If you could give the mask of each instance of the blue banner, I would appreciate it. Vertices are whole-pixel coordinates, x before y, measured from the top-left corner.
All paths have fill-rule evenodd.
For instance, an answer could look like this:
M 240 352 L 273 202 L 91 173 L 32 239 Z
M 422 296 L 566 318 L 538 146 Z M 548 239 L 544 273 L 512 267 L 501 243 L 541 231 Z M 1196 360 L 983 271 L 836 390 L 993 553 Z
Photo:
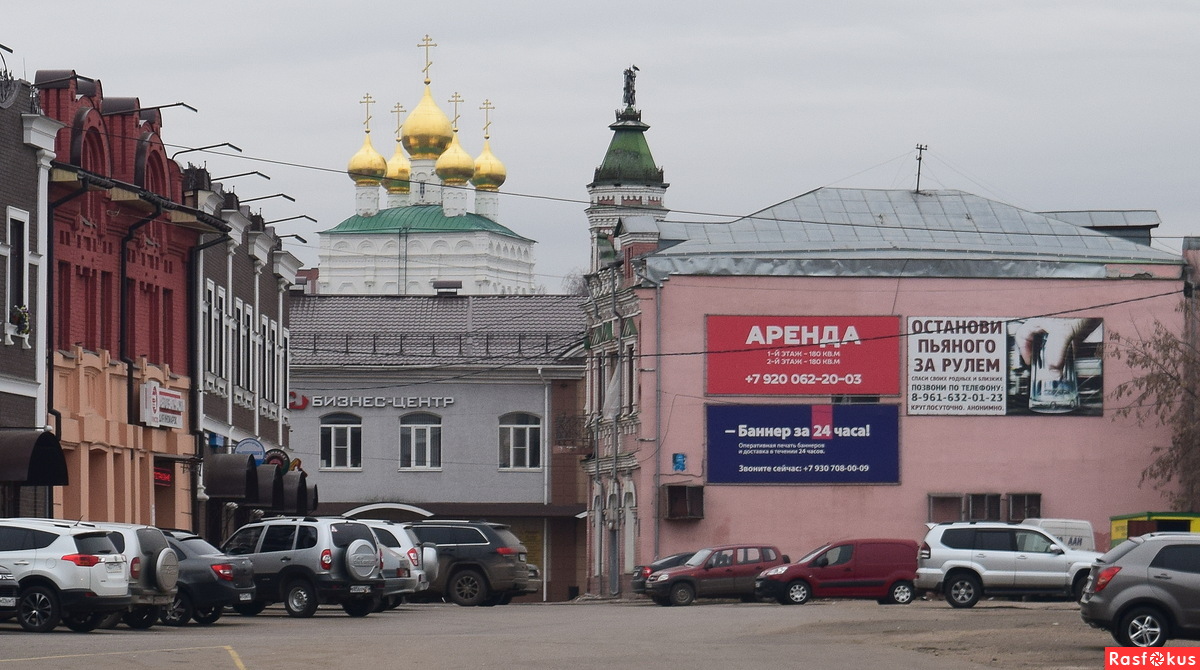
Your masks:
M 707 410 L 707 479 L 708 483 L 823 484 L 899 484 L 898 406 L 886 404 L 850 405 L 757 405 L 708 405 Z

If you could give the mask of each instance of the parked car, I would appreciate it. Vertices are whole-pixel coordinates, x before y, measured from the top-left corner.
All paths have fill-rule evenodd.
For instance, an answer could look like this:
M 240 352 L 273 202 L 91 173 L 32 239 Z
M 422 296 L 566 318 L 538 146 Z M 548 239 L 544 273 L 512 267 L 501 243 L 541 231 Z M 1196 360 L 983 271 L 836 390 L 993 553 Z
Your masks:
M 1093 564 L 1080 604 L 1081 619 L 1091 626 L 1109 631 L 1120 646 L 1159 647 L 1170 639 L 1200 640 L 1200 534 L 1162 532 L 1130 538 L 1102 556 Z
M 19 591 L 15 576 L 12 571 L 0 564 L 0 619 L 7 619 L 16 613 L 17 609 L 17 598 Z
M 107 613 L 125 611 L 131 603 L 127 562 L 104 531 L 74 522 L 46 519 L 0 519 L 0 563 L 12 570 L 19 587 L 17 598 L 17 619 L 23 629 L 33 632 L 49 632 L 61 622 L 73 630 L 84 632 L 94 629 Z
M 909 604 L 914 600 L 918 545 L 915 541 L 903 539 L 872 539 L 845 540 L 822 545 L 794 563 L 774 567 L 762 572 L 755 581 L 755 594 L 761 598 L 773 599 L 782 604 L 803 604 L 811 598 L 872 598 L 883 604 Z
M 688 551 L 668 555 L 658 559 L 647 565 L 635 566 L 631 582 L 631 588 L 634 593 L 646 593 L 645 585 L 647 578 L 653 573 L 666 568 L 681 565 L 694 555 L 695 551 Z
M 530 580 L 526 548 L 507 525 L 482 521 L 423 520 L 407 524 L 422 542 L 436 544 L 438 559 L 438 572 L 426 594 L 435 597 L 442 597 L 461 606 L 488 606 L 509 603 L 513 597 L 539 591 L 540 582 Z
M 383 572 L 385 587 L 379 609 L 392 608 L 401 603 L 406 596 L 428 590 L 431 579 L 425 566 L 432 567 L 436 578 L 437 562 L 436 547 L 423 545 L 412 530 L 401 523 L 385 520 L 357 519 L 371 528 L 383 551 Z
M 289 616 L 304 618 L 313 616 L 320 604 L 338 604 L 349 616 L 362 617 L 375 610 L 382 596 L 384 584 L 381 574 L 381 553 L 371 529 L 364 524 L 340 517 L 275 517 L 246 524 L 225 541 L 221 548 L 225 554 L 248 557 L 253 563 L 256 591 L 254 600 L 233 606 L 242 615 L 258 615 L 269 603 L 282 602 Z
M 996 522 L 953 522 L 932 525 L 920 547 L 916 584 L 917 590 L 942 593 L 949 604 L 957 608 L 970 608 L 985 596 L 1041 595 L 1060 596 L 1078 600 L 1082 593 L 1091 565 L 1100 555 L 1095 552 L 1071 550 L 1060 540 L 1036 527 Z
M 179 559 L 179 577 L 176 596 L 163 610 L 160 617 L 163 624 L 181 627 L 191 621 L 205 625 L 212 624 L 219 620 L 227 606 L 253 602 L 255 593 L 253 565 L 248 557 L 226 555 L 206 540 L 190 531 L 170 530 L 165 532 L 169 545 Z
M 1075 550 L 1096 551 L 1095 537 L 1092 525 L 1089 521 L 1073 519 L 1039 518 L 1027 518 L 1020 522 L 1024 525 L 1039 527 L 1060 540 L 1068 547 Z
M 696 597 L 716 598 L 740 598 L 744 601 L 755 601 L 755 581 L 758 575 L 769 568 L 790 562 L 775 546 L 757 544 L 735 544 L 701 549 L 683 564 L 652 573 L 646 580 L 646 592 L 659 605 L 690 605 Z
M 157 622 L 164 608 L 172 603 L 176 596 L 179 571 L 179 561 L 177 555 L 170 549 L 166 537 L 160 529 L 147 525 L 105 522 L 88 522 L 88 524 L 107 532 L 117 550 L 125 555 L 129 565 L 130 607 L 119 618 L 122 622 L 134 629 L 148 629 Z M 111 615 L 100 626 L 113 627 L 118 619 L 115 615 Z

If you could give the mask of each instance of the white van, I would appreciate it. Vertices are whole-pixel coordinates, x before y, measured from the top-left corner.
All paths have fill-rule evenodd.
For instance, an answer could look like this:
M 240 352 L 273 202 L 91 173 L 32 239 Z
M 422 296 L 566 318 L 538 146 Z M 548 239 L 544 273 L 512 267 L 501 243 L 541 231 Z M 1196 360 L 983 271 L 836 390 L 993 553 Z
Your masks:
M 1020 522 L 1024 525 L 1038 527 L 1053 535 L 1059 539 L 1071 549 L 1086 551 L 1095 551 L 1095 538 L 1093 528 L 1089 521 L 1072 519 L 1028 518 Z

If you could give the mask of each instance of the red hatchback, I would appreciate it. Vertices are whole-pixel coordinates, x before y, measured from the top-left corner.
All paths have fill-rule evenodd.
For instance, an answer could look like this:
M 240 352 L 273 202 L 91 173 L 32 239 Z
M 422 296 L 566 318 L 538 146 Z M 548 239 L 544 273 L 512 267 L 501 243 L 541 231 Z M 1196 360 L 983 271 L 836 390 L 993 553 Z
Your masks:
M 914 541 L 903 539 L 853 539 L 823 545 L 793 564 L 778 566 L 763 571 L 756 580 L 755 592 L 758 597 L 774 599 L 783 604 L 802 604 L 811 598 L 873 598 L 882 604 L 909 604 L 915 598 L 914 581 L 916 576 L 918 544 Z
M 790 560 L 774 546 L 753 544 L 722 545 L 699 550 L 685 564 L 654 572 L 646 580 L 646 593 L 659 605 L 689 605 L 698 597 L 727 598 L 740 598 L 745 601 L 755 601 L 755 579 L 762 572 L 776 566 L 785 564 Z

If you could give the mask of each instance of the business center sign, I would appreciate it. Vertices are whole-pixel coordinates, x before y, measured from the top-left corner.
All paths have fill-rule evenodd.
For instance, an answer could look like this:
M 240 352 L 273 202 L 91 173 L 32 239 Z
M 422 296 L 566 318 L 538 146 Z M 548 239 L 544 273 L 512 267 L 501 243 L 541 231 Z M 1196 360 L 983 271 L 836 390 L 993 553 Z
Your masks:
M 899 355 L 899 316 L 740 316 L 714 315 L 707 317 L 706 362 L 707 371 L 706 390 L 709 395 L 896 395 L 900 394 Z
M 899 484 L 898 406 L 887 404 L 842 405 L 708 405 L 707 410 L 707 482 L 715 484 Z

